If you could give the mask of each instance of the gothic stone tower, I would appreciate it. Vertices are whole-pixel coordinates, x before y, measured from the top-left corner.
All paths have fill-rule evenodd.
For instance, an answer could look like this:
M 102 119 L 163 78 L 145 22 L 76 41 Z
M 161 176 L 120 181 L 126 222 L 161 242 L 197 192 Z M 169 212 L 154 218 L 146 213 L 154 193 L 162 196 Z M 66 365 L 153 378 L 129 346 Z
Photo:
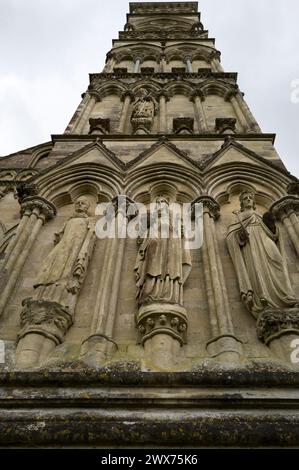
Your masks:
M 299 445 L 298 374 L 296 347 L 299 336 L 299 220 L 299 183 L 285 168 L 273 145 L 275 135 L 262 133 L 237 84 L 237 74 L 223 71 L 215 44 L 201 24 L 196 2 L 131 3 L 124 30 L 114 42 L 102 73 L 90 74 L 90 84 L 63 135 L 53 135 L 51 141 L 0 159 L 0 383 L 0 444 L 103 445 L 245 445 Z M 100 217 L 95 209 L 100 202 L 116 209 L 120 228 L 131 218 L 118 201 L 126 199 L 126 204 L 182 204 L 203 204 L 203 245 L 188 251 L 182 239 L 104 238 L 96 236 L 95 227 Z

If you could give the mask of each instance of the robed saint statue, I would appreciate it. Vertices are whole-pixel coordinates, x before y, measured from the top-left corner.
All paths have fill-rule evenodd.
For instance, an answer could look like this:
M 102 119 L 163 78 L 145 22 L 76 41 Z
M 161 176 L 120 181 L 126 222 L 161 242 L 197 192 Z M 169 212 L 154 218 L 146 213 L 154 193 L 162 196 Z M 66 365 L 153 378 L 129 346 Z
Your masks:
M 66 222 L 60 231 L 55 233 L 54 244 L 55 245 L 45 258 L 36 279 L 34 287 L 35 291 L 35 298 L 40 299 L 54 301 L 69 307 L 72 299 L 79 291 L 84 280 L 95 238 L 94 226 L 94 222 L 88 214 L 89 202 L 86 197 L 82 196 L 75 201 L 75 210 L 73 214 Z
M 229 226 L 227 237 L 227 243 L 229 251 L 237 276 L 242 300 L 256 319 L 265 308 L 286 309 L 297 306 L 298 302 L 291 285 L 286 264 L 281 237 L 272 214 L 268 212 L 261 216 L 256 211 L 254 193 L 245 190 L 240 196 L 241 211 L 235 212 L 236 220 Z
M 183 286 L 189 275 L 191 270 L 191 259 L 189 250 L 185 246 L 185 241 L 176 230 L 173 224 L 171 212 L 167 210 L 167 217 L 162 216 L 163 211 L 163 207 L 167 209 L 169 205 L 168 199 L 159 196 L 156 200 L 157 211 L 155 220 L 147 231 L 139 248 L 135 267 L 136 283 L 138 289 L 137 296 L 139 306 L 152 303 L 170 303 L 183 305 Z

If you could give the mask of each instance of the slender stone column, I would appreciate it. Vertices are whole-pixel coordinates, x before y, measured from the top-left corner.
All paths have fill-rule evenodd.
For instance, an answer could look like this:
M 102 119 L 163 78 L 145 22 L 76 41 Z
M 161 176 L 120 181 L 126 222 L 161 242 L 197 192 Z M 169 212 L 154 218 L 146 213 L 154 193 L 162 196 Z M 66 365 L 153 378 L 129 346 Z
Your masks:
M 112 73 L 114 68 L 116 64 L 116 60 L 113 56 L 111 57 L 110 57 L 105 66 L 103 72 L 106 73 Z
M 131 103 L 132 101 L 133 103 L 134 98 L 131 92 L 126 92 L 123 96 L 122 98 L 123 102 L 123 107 L 121 113 L 119 127 L 118 132 L 123 134 L 126 130 L 126 126 L 129 118 L 129 110 Z
M 75 132 L 87 107 L 90 101 L 91 95 L 87 92 L 83 94 L 82 95 L 82 100 L 72 118 L 70 122 L 65 130 L 65 134 L 70 134 Z
M 251 132 L 261 133 L 261 129 L 258 124 L 250 110 L 246 102 L 243 97 L 243 96 L 239 91 L 236 95 L 236 99 L 241 110 L 247 121 L 248 126 Z
M 166 103 L 168 100 L 167 94 L 165 92 L 161 92 L 159 96 L 159 133 L 163 134 L 168 132 L 167 131 L 167 107 Z
M 208 131 L 208 127 L 206 118 L 203 106 L 203 102 L 205 98 L 203 94 L 199 89 L 198 91 L 194 92 L 191 98 L 194 104 L 194 109 L 196 120 L 197 120 L 198 128 L 200 132 L 202 131 L 206 132 Z
M 81 358 L 88 363 L 94 365 L 100 365 L 113 356 L 117 349 L 117 345 L 113 338 L 113 332 L 115 324 L 116 313 L 122 266 L 126 243 L 126 238 L 117 238 L 118 228 L 126 226 L 127 220 L 126 209 L 127 203 L 132 202 L 124 196 L 120 196 L 112 201 L 116 211 L 117 219 L 116 217 L 115 237 L 106 239 L 105 253 L 103 261 L 103 265 L 102 274 L 99 281 L 99 285 L 89 336 L 82 344 L 81 351 Z M 124 202 L 118 206 L 119 201 Z
M 249 130 L 249 126 L 246 118 L 236 96 L 238 95 L 238 91 L 236 90 L 231 90 L 227 95 L 226 97 L 226 101 L 230 101 L 232 105 L 238 119 L 241 125 L 243 132 L 247 132 Z
M 85 107 L 83 111 L 82 111 L 76 126 L 74 126 L 73 133 L 80 134 L 81 134 L 88 120 L 95 105 L 97 101 L 97 97 L 96 97 L 92 94 L 88 92 L 89 93 L 85 93 L 88 95 L 88 99 Z
M 203 213 L 204 237 L 202 250 L 206 285 L 208 300 L 212 338 L 207 344 L 207 349 L 211 357 L 218 357 L 222 361 L 238 361 L 242 353 L 242 348 L 241 341 L 237 339 L 232 322 L 224 273 L 217 240 L 215 222 L 219 217 L 220 208 L 217 202 L 212 198 L 208 196 L 201 196 L 194 201 L 194 203 L 203 203 Z
M 212 67 L 212 71 L 218 73 L 220 73 L 224 71 L 224 70 L 220 62 L 220 55 L 221 55 L 219 51 L 213 51 L 210 56 L 209 59 L 210 62 Z
M 187 66 L 187 72 L 192 73 L 193 73 L 192 62 L 192 58 L 189 56 L 185 57 L 185 60 L 184 60 Z
M 9 249 L 3 270 L 2 276 L 5 281 L 5 286 L 2 291 L 0 303 L 0 316 L 1 316 L 9 298 L 13 291 L 21 271 L 29 254 L 41 227 L 45 222 L 45 220 L 53 218 L 56 213 L 56 209 L 53 204 L 41 197 L 37 196 L 33 196 L 23 200 L 21 210 L 22 218 L 25 217 L 24 222 L 21 220 L 17 235 L 12 249 Z
M 133 73 L 139 73 L 140 71 L 140 67 L 142 60 L 140 57 L 136 57 L 134 61 L 134 66 Z
M 6 269 L 7 263 L 13 264 L 15 260 L 18 256 L 18 252 L 14 250 L 17 245 L 23 246 L 23 240 L 25 240 L 28 235 L 28 231 L 25 229 L 31 214 L 31 210 L 29 208 L 23 212 L 22 217 L 17 228 L 16 234 L 7 247 L 4 259 L 2 263 L 0 263 L 0 271 Z
M 270 207 L 270 211 L 273 213 L 277 220 L 281 221 L 285 227 L 293 243 L 295 249 L 299 257 L 299 220 L 298 216 L 299 208 L 299 197 L 294 195 L 289 195 L 282 198 L 277 201 Z

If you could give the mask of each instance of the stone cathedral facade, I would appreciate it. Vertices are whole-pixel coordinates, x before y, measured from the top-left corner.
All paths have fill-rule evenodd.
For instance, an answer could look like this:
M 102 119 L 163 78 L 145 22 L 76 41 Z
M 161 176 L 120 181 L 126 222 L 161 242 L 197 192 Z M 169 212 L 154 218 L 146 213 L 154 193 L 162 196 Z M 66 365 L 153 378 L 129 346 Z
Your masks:
M 263 133 L 237 85 L 237 74 L 224 71 L 214 42 L 201 23 L 197 2 L 163 2 L 159 3 L 131 3 L 126 23 L 109 52 L 103 72 L 90 74 L 90 83 L 64 134 L 52 135 L 52 141 L 0 158 L 0 445 L 107 445 L 236 446 L 299 445 L 299 377 L 296 351 L 299 347 L 299 181 L 287 171 L 274 146 L 275 135 Z M 152 238 L 147 229 L 141 237 L 99 237 L 95 227 L 113 209 L 119 228 L 127 225 L 138 212 L 138 205 L 168 209 L 175 203 L 178 207 L 189 204 L 193 229 L 198 221 L 194 207 L 202 207 L 203 244 L 195 249 L 188 248 L 183 234 L 176 238 Z M 106 213 L 99 214 L 98 207 L 105 203 Z M 137 209 L 129 215 L 127 206 Z

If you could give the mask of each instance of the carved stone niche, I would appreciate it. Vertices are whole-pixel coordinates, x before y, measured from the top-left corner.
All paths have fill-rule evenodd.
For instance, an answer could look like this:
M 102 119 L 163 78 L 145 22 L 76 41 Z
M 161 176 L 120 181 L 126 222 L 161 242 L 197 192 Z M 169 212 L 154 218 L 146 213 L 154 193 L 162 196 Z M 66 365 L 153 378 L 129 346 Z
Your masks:
M 108 118 L 105 119 L 101 118 L 90 118 L 89 121 L 90 129 L 89 134 L 109 134 L 110 130 L 110 119 Z
M 174 118 L 173 121 L 173 132 L 177 134 L 193 134 L 194 130 L 194 120 L 193 118 L 189 118 L 185 117 L 187 118 Z
M 234 134 L 236 131 L 236 119 L 234 118 L 216 118 L 215 121 L 215 131 L 220 134 Z
M 153 124 L 155 113 L 156 112 L 155 103 L 153 99 L 146 91 L 142 90 L 134 105 L 130 120 L 134 134 L 147 134 L 151 131 Z

